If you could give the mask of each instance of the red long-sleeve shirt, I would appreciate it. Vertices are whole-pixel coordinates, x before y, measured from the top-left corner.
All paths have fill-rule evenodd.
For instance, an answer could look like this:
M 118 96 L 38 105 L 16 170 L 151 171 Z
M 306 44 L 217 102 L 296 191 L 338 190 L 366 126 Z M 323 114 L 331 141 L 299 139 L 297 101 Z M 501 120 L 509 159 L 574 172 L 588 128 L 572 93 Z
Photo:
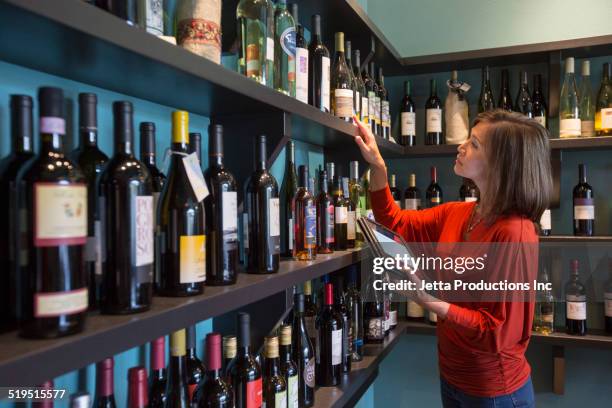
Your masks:
M 440 375 L 449 383 L 468 394 L 477 396 L 490 397 L 512 393 L 521 387 L 529 377 L 531 369 L 524 355 L 530 338 L 534 309 L 534 301 L 471 302 L 451 303 L 446 318 L 438 320 L 437 331 Z M 388 187 L 371 193 L 372 210 L 377 221 L 400 234 L 409 242 L 462 242 L 475 203 L 453 202 L 420 211 L 402 210 L 396 205 Z M 538 243 L 538 238 L 534 224 L 530 220 L 516 216 L 499 218 L 493 225 L 487 225 L 483 222 L 478 223 L 470 233 L 468 242 Z M 510 276 L 520 270 L 521 276 L 531 282 L 537 277 L 537 245 L 533 245 L 534 250 L 521 250 L 506 259 L 501 259 L 496 264 L 496 270 L 505 269 L 500 273 Z

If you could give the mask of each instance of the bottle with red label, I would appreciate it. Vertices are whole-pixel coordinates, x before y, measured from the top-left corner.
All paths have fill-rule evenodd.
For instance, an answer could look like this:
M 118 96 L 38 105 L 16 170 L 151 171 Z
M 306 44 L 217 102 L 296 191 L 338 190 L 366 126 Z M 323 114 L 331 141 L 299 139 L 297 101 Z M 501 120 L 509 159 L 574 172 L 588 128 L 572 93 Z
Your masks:
M 316 340 L 317 344 L 315 349 L 316 355 L 316 384 L 320 386 L 335 386 L 339 384 L 342 373 L 342 364 L 343 322 L 342 318 L 338 312 L 334 309 L 333 292 L 333 284 L 327 283 L 325 286 L 325 302 L 316 322 L 317 335 Z
M 250 315 L 246 313 L 238 313 L 238 353 L 232 364 L 230 369 L 232 385 L 234 391 L 236 408 L 258 408 L 262 406 L 263 399 L 262 390 L 262 373 L 261 368 L 251 353 L 250 346 Z
M 128 370 L 128 408 L 148 408 L 147 377 L 147 373 L 145 368 L 141 366 L 133 367 Z
M 316 257 L 317 222 L 315 200 L 313 194 L 307 189 L 308 181 L 308 169 L 303 165 L 299 167 L 299 178 L 298 189 L 293 201 L 293 218 L 295 221 L 295 227 L 293 257 L 296 260 L 314 260 Z
M 17 276 L 21 277 L 19 297 L 21 301 L 20 334 L 25 337 L 50 338 L 80 332 L 84 325 L 88 303 L 88 294 L 86 274 L 84 267 L 84 251 L 87 238 L 87 225 L 88 211 L 86 179 L 76 164 L 64 155 L 63 139 L 66 131 L 63 92 L 60 88 L 42 87 L 38 93 L 40 120 L 39 126 L 41 142 L 39 155 L 25 166 L 16 181 L 19 193 L 16 211 L 23 215 L 20 219 L 19 235 L 12 259 L 21 259 L 21 264 L 17 266 Z
M 195 390 L 198 385 L 203 380 L 205 372 L 205 368 L 201 360 L 197 357 L 196 350 L 196 329 L 193 325 L 186 328 L 187 355 L 186 359 L 187 375 L 187 381 L 189 393 L 189 400 L 192 401 Z

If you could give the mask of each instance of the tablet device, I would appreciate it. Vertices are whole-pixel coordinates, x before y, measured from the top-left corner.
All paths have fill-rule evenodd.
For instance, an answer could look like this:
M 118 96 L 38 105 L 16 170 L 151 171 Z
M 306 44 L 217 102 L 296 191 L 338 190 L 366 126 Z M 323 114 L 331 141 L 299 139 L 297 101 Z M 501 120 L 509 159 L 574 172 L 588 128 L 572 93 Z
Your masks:
M 413 254 L 403 237 L 399 234 L 380 224 L 365 217 L 358 218 L 358 223 L 364 235 L 367 242 L 369 243 L 377 257 L 390 257 L 394 258 L 399 254 L 402 258 L 406 255 L 412 258 Z

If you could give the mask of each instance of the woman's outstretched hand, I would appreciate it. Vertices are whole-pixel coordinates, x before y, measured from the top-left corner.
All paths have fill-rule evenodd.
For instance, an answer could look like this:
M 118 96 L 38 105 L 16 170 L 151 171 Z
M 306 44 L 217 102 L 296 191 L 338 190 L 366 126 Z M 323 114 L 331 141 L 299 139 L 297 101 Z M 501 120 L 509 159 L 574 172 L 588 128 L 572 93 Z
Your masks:
M 353 116 L 353 121 L 358 127 L 359 131 L 359 135 L 355 136 L 355 141 L 359 148 L 364 159 L 375 168 L 384 169 L 385 165 L 384 161 L 380 153 L 375 139 L 369 127 L 362 122 L 355 116 Z

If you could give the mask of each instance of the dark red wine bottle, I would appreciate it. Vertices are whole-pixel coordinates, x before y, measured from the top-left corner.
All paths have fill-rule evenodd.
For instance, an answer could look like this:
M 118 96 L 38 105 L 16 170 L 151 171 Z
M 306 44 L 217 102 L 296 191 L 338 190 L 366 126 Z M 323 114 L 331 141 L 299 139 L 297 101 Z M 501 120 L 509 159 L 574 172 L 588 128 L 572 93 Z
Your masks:
M 157 208 L 158 199 L 166 179 L 165 175 L 158 169 L 156 162 L 156 128 L 154 122 L 141 122 L 139 127 L 140 129 L 140 160 L 146 166 L 149 171 L 153 185 L 153 192 L 155 208 Z
M 445 141 L 442 126 L 442 103 L 437 94 L 437 84 L 435 79 L 430 79 L 430 96 L 426 103 L 425 108 L 426 112 L 425 143 L 427 145 L 440 145 L 445 143 Z
M 432 166 L 430 170 L 431 178 L 431 182 L 426 192 L 426 199 L 428 208 L 434 207 L 443 203 L 443 193 L 441 188 L 438 183 L 437 170 L 436 166 Z
M 587 183 L 586 166 L 585 164 L 579 164 L 579 183 L 573 188 L 574 235 L 579 236 L 594 236 L 595 212 L 593 190 L 591 186 Z
M 53 400 L 49 399 L 45 399 L 47 400 L 41 400 L 32 402 L 32 408 L 54 408 L 54 405 Z M 39 385 L 39 387 L 46 391 L 50 391 L 54 389 L 54 383 L 51 379 L 50 381 L 46 381 L 43 383 Z M 91 407 L 89 406 L 89 404 L 87 408 Z
M 191 402 L 196 388 L 204 378 L 205 368 L 201 361 L 197 356 L 196 351 L 196 330 L 195 326 L 190 326 L 186 328 L 186 342 L 187 353 L 186 358 L 187 380 L 189 395 L 189 399 Z
M 320 386 L 335 386 L 339 384 L 342 373 L 342 334 L 343 324 L 342 317 L 338 314 L 334 308 L 333 295 L 333 284 L 327 283 L 325 286 L 325 300 L 324 305 L 317 319 L 316 325 L 317 331 L 316 360 L 316 383 Z
M 605 326 L 605 330 L 608 335 L 612 335 L 612 259 L 609 262 L 609 272 L 608 279 L 605 285 L 604 290 Z
M 570 276 L 568 281 L 565 286 L 566 316 L 566 330 L 567 334 L 585 336 L 587 331 L 587 302 L 586 289 L 579 277 L 579 267 L 578 260 L 572 260 L 570 264 Z
M 6 199 L 0 200 L 0 267 L 3 272 L 0 275 L 0 310 L 4 311 L 0 315 L 0 332 L 16 329 L 17 324 L 17 265 L 16 260 L 17 222 L 17 194 L 16 181 L 19 170 L 34 156 L 33 149 L 33 117 L 32 110 L 33 102 L 31 97 L 26 95 L 10 95 L 11 153 L 0 162 L 0 192 Z
M 297 367 L 298 375 L 298 399 L 300 407 L 310 407 L 314 405 L 315 393 L 314 394 L 315 382 L 315 351 L 307 330 L 304 316 L 305 310 L 305 298 L 304 294 L 294 294 L 294 309 L 292 331 L 292 357 Z
M 284 198 L 284 213 L 284 217 L 281 218 L 281 233 L 283 254 L 288 257 L 293 257 L 294 233 L 294 224 L 292 204 L 293 200 L 297 191 L 298 182 L 295 164 L 295 146 L 293 141 L 289 141 L 286 147 L 286 158 L 285 171 L 281 188 L 281 194 Z
M 134 156 L 133 108 L 131 103 L 126 101 L 113 102 L 115 151 L 99 178 L 100 212 L 103 239 L 102 250 L 103 257 L 102 262 L 103 273 L 102 278 L 100 308 L 103 313 L 114 314 L 136 313 L 148 310 L 151 304 L 153 291 L 154 245 L 154 224 L 153 189 L 150 174 L 146 166 Z
M 314 106 L 322 111 L 329 113 L 331 111 L 330 104 L 330 77 L 331 67 L 330 54 L 323 42 L 321 36 L 321 17 L 316 14 L 312 16 L 312 32 L 311 41 L 309 46 L 308 93 L 308 98 L 309 104 Z
M 351 316 L 345 300 L 344 289 L 344 277 L 340 274 L 336 275 L 334 302 L 336 311 L 340 316 L 342 320 L 342 372 L 346 373 L 350 372 L 352 363 L 352 337 Z
M 512 98 L 510 94 L 509 77 L 509 73 L 507 69 L 503 69 L 501 75 L 501 87 L 499 100 L 497 105 L 501 109 L 509 111 L 513 110 Z
M 165 335 L 152 341 L 150 347 L 150 358 L 151 374 L 149 380 L 149 408 L 164 408 L 166 403 L 166 387 L 167 381 L 165 351 Z
M 373 289 L 371 280 L 367 286 L 366 299 L 364 307 L 364 342 L 368 344 L 376 344 L 383 343 L 385 335 L 384 325 L 385 317 L 384 295 L 381 291 Z
M 206 337 L 206 361 L 207 369 L 204 382 L 197 389 L 194 401 L 194 405 L 199 408 L 234 408 L 233 391 L 230 384 L 226 383 L 222 375 L 221 352 L 221 335 L 218 333 L 209 333 Z
M 304 301 L 305 307 L 304 314 L 304 318 L 306 326 L 306 330 L 313 346 L 313 348 L 316 344 L 316 321 L 318 314 L 318 310 L 317 305 L 313 299 L 312 290 L 312 283 L 309 279 L 308 281 L 304 282 Z
M 250 348 L 250 316 L 246 313 L 238 313 L 238 353 L 231 367 L 232 386 L 234 391 L 236 408 L 249 408 L 254 407 L 258 408 L 262 406 L 263 399 L 262 382 L 262 372 L 260 366 L 251 353 Z
M 467 202 L 478 201 L 479 197 L 479 192 L 478 188 L 473 181 L 467 178 L 463 178 L 463 182 L 459 192 L 459 197 L 461 201 Z
M 87 187 L 86 180 L 77 165 L 64 155 L 63 140 L 66 126 L 63 114 L 64 102 L 63 92 L 60 88 L 42 87 L 38 92 L 41 140 L 39 155 L 24 166 L 16 182 L 20 193 L 17 208 L 26 215 L 22 220 L 15 253 L 22 261 L 18 273 L 21 288 L 18 296 L 21 304 L 20 333 L 24 337 L 49 338 L 80 332 L 85 322 L 88 299 L 87 279 L 84 267 L 84 252 L 87 239 Z
M 209 129 L 209 167 L 204 174 L 205 179 L 210 190 L 210 194 L 204 200 L 206 215 L 208 238 L 206 242 L 206 271 L 207 275 L 206 284 L 213 286 L 235 284 L 238 264 L 238 239 L 237 184 L 235 178 L 224 166 L 223 129 L 222 125 L 212 125 Z
M 96 364 L 96 394 L 93 407 L 96 408 L 115 408 L 116 406 L 114 395 L 114 363 L 113 358 L 106 358 Z
M 405 91 L 404 96 L 401 102 L 400 111 L 400 119 L 401 123 L 400 128 L 400 137 L 399 144 L 406 146 L 414 146 L 416 143 L 416 112 L 414 103 L 411 98 L 411 81 L 404 81 L 404 87 Z
M 189 399 L 189 389 L 187 381 L 186 343 L 186 332 L 184 328 L 171 334 L 170 339 L 170 358 L 166 391 L 166 407 L 181 408 L 187 408 L 191 406 L 191 402 Z
M 201 168 L 202 168 L 202 156 L 201 141 L 202 137 L 200 132 L 188 132 L 188 138 L 189 142 L 188 151 L 190 153 L 195 153 Z
M 147 388 L 147 373 L 145 368 L 141 366 L 133 367 L 128 370 L 128 408 L 149 408 Z

